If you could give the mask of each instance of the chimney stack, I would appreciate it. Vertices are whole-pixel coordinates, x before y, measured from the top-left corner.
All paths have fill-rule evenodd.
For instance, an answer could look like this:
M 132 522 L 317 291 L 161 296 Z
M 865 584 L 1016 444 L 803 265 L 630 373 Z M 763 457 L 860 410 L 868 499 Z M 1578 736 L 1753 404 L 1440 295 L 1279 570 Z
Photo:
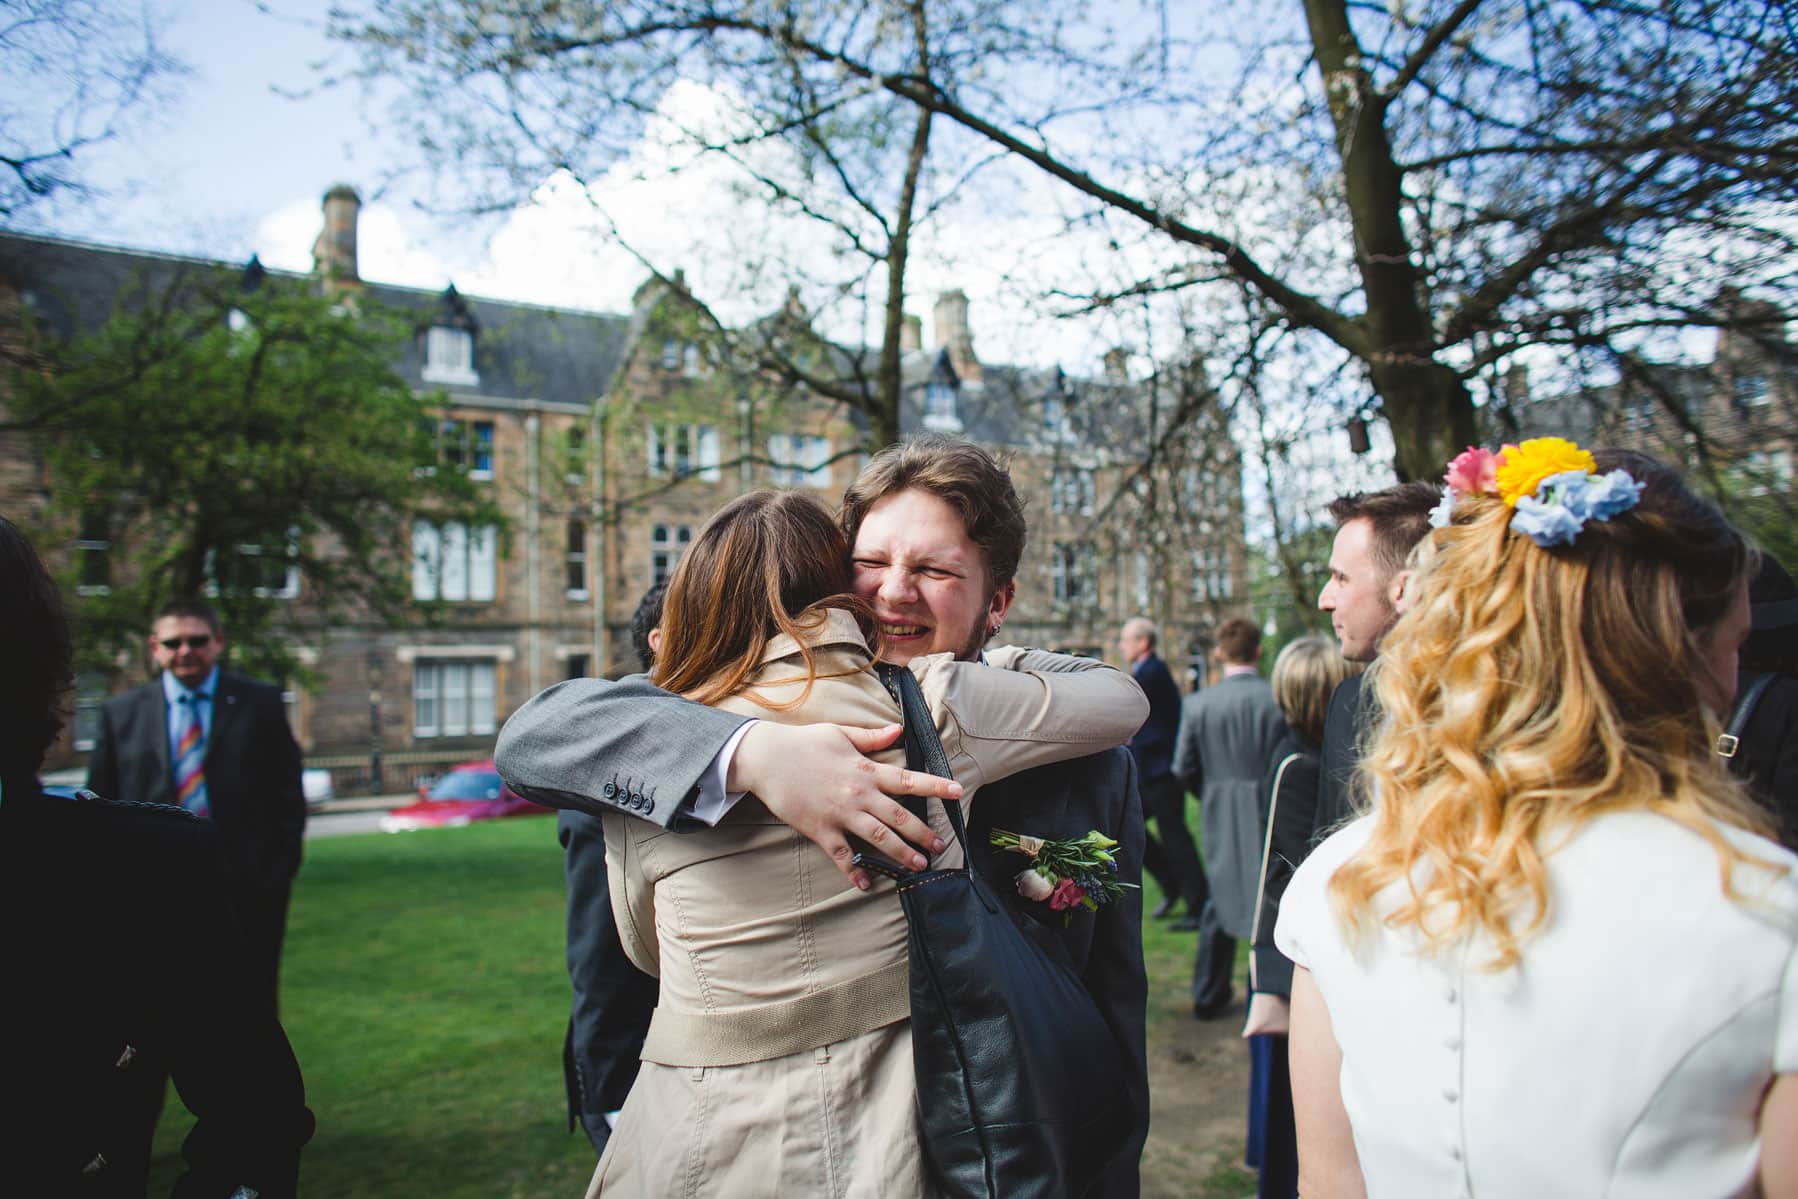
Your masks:
M 912 314 L 905 314 L 902 319 L 899 348 L 902 354 L 922 350 L 922 319 Z
M 357 230 L 360 202 L 357 192 L 348 184 L 337 184 L 326 193 L 323 200 L 324 226 L 313 247 L 314 269 L 327 288 L 360 286 L 357 246 Z
M 955 289 L 939 294 L 934 307 L 934 331 L 937 346 L 947 350 L 956 373 L 964 384 L 979 384 L 982 380 L 982 370 L 974 353 L 973 342 L 968 320 L 968 299 L 963 291 Z
M 1127 368 L 1129 352 L 1124 346 L 1116 346 L 1106 351 L 1103 357 L 1104 379 L 1113 382 L 1125 382 L 1128 378 Z

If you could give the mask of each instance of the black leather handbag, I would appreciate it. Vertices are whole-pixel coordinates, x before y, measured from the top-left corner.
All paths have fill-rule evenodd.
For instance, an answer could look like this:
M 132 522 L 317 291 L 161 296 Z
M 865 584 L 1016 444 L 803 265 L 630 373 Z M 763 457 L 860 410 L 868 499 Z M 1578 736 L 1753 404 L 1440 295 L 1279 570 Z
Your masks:
M 970 867 L 909 872 L 874 853 L 863 852 L 855 862 L 895 880 L 909 927 L 911 1031 L 924 1149 L 934 1182 L 946 1195 L 974 1199 L 1084 1195 L 1124 1144 L 1139 1117 L 1129 1094 L 1125 1054 L 1058 943 L 1032 921 L 1016 919 L 985 879 Z M 882 666 L 880 675 L 902 704 L 909 767 L 951 778 L 944 751 L 916 680 L 909 670 Z M 953 833 L 966 847 L 966 832 L 959 803 L 944 805 Z

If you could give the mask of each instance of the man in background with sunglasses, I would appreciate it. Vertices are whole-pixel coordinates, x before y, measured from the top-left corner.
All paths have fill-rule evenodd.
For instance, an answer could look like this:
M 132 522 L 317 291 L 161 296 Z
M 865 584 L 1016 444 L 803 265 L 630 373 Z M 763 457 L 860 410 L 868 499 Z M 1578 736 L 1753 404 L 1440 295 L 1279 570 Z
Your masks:
M 215 824 L 226 860 L 228 881 L 260 994 L 274 1010 L 290 889 L 300 863 L 305 816 L 300 754 L 287 722 L 279 689 L 218 667 L 226 643 L 217 613 L 204 602 L 186 600 L 166 604 L 153 623 L 149 644 L 160 677 L 104 704 L 96 746 L 89 758 L 88 789 L 109 799 L 179 806 Z

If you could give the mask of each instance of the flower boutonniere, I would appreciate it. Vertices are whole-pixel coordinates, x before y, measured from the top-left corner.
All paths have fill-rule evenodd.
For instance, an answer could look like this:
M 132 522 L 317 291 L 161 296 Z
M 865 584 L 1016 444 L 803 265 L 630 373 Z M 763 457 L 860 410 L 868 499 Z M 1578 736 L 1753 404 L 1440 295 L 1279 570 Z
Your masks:
M 1069 920 L 1076 906 L 1092 911 L 1120 897 L 1125 889 L 1137 889 L 1135 884 L 1120 883 L 1117 878 L 1116 850 L 1119 842 L 1094 830 L 1077 839 L 1045 839 L 994 828 L 989 839 L 992 847 L 1029 857 L 1034 863 L 1015 876 L 1019 895 L 1034 902 L 1047 901 L 1052 910 L 1064 912 Z

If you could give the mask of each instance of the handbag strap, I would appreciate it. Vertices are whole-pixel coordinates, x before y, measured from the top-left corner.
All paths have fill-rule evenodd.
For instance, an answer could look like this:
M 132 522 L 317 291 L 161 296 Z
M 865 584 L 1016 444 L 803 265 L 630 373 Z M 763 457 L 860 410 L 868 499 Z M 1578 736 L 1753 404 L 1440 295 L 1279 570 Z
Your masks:
M 1774 680 L 1774 673 L 1768 672 L 1755 678 L 1739 695 L 1726 730 L 1718 738 L 1716 750 L 1719 756 L 1728 759 L 1733 758 L 1739 749 L 1740 739 L 1760 698 Z
M 915 675 L 906 667 L 880 663 L 878 667 L 880 677 L 897 699 L 901 707 L 909 768 L 920 768 L 933 775 L 953 779 L 953 774 L 934 722 Z M 960 802 L 943 802 L 943 807 L 955 837 L 964 846 L 968 843 Z M 918 798 L 916 807 L 909 801 L 903 801 L 914 814 L 923 818 L 924 814 L 920 809 L 927 801 Z

